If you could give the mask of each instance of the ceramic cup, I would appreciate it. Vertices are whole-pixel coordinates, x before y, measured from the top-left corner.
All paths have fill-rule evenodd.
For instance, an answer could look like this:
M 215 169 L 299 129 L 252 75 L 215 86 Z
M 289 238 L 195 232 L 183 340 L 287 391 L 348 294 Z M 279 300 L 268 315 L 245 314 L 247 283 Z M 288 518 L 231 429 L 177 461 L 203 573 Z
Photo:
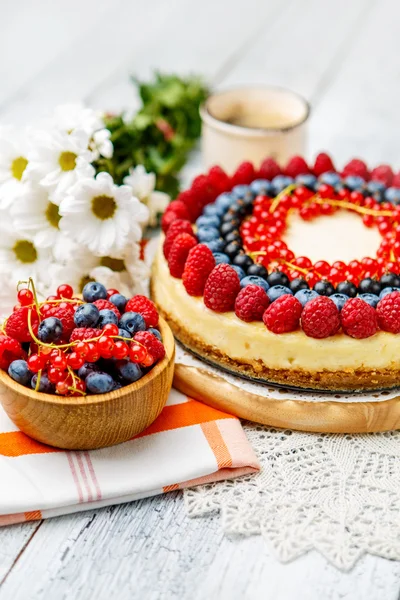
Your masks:
M 305 154 L 307 123 L 310 112 L 310 107 L 307 101 L 297 94 L 288 90 L 274 87 L 242 87 L 215 93 L 208 98 L 200 110 L 203 123 L 202 138 L 203 159 L 206 168 L 218 164 L 231 174 L 242 161 L 250 160 L 257 168 L 265 157 L 272 157 L 281 164 L 285 164 L 291 156 Z

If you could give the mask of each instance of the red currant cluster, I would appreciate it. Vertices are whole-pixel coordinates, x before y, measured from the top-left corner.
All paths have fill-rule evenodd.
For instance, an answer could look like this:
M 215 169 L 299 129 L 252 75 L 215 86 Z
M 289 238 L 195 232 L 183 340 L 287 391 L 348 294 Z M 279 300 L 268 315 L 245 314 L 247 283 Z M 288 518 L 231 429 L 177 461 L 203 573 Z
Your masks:
M 276 198 L 261 195 L 255 198 L 252 215 L 242 223 L 240 231 L 242 236 L 244 248 L 247 252 L 270 271 L 276 269 L 286 274 L 291 281 L 302 276 L 311 287 L 320 279 L 328 279 L 334 286 L 345 279 L 357 285 L 361 279 L 380 277 L 387 271 L 400 272 L 400 207 L 384 202 L 379 204 L 371 197 L 364 197 L 362 193 L 342 188 L 337 194 L 330 185 L 322 184 L 316 193 L 303 186 L 291 186 Z M 324 261 L 319 261 L 313 264 L 309 258 L 303 256 L 297 257 L 282 239 L 287 227 L 287 216 L 296 210 L 304 220 L 310 220 L 322 215 L 330 215 L 340 209 L 348 210 L 360 215 L 366 227 L 377 227 L 383 238 L 382 242 L 378 250 L 376 258 L 366 257 L 360 261 L 354 260 L 347 264 L 337 260 L 331 265 Z

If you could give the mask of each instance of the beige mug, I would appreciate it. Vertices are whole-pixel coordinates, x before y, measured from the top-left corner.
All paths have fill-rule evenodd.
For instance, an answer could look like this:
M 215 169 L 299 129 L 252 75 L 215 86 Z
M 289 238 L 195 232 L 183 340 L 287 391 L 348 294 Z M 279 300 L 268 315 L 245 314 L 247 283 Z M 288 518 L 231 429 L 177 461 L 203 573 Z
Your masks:
M 307 123 L 310 112 L 310 107 L 307 101 L 299 95 L 286 89 L 271 87 L 242 87 L 225 91 L 217 92 L 209 97 L 201 107 L 200 112 L 203 124 L 202 135 L 202 146 L 203 160 L 206 168 L 218 164 L 230 174 L 245 160 L 250 160 L 257 168 L 266 157 L 271 157 L 281 164 L 285 164 L 291 156 L 305 154 Z

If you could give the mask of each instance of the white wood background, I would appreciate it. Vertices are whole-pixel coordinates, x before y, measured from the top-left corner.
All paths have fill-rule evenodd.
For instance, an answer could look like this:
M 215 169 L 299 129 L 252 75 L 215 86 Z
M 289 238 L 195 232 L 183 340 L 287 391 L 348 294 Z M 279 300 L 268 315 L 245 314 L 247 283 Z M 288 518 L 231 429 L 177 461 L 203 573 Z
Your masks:
M 400 169 L 399 97 L 400 93 L 400 1 L 394 0 L 141 0 L 0 0 L 0 122 L 28 123 L 45 114 L 57 103 L 83 99 L 91 105 L 114 111 L 133 106 L 134 96 L 128 77 L 130 72 L 146 78 L 154 68 L 182 72 L 200 72 L 215 86 L 260 82 L 287 86 L 305 95 L 314 106 L 310 126 L 309 158 L 320 149 L 329 149 L 340 163 L 359 154 L 371 163 L 388 162 Z M 350 600 L 398 600 L 400 591 L 400 563 L 369 556 L 361 560 L 351 573 L 341 573 L 329 565 L 319 554 L 313 553 L 285 566 L 270 556 L 266 542 L 259 537 L 231 541 L 222 534 L 218 518 L 191 520 L 186 517 L 179 493 L 144 501 L 0 530 L 0 600 L 32 600 L 177 599 Z

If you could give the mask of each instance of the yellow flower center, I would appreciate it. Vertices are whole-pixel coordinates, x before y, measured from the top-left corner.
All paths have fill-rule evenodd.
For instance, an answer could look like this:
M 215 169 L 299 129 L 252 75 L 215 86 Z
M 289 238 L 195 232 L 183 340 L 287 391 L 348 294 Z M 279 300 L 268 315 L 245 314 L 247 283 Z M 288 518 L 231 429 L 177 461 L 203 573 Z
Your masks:
M 33 243 L 27 240 L 18 240 L 15 244 L 13 248 L 16 257 L 20 262 L 25 263 L 34 263 L 37 259 L 37 251 Z
M 92 211 L 97 218 L 101 220 L 105 220 L 109 219 L 113 217 L 117 207 L 116 203 L 113 197 L 108 196 L 104 195 L 93 197 L 92 202 Z
M 100 261 L 101 266 L 107 267 L 113 271 L 117 272 L 121 272 L 126 271 L 126 267 L 124 262 L 123 260 L 109 257 L 102 257 Z
M 75 169 L 77 156 L 75 153 L 67 151 L 60 153 L 59 160 L 59 164 L 62 170 L 63 171 L 67 172 Z
M 58 206 L 51 202 L 49 202 L 45 213 L 46 218 L 52 227 L 59 229 L 59 222 L 61 218 L 61 217 L 59 213 Z
M 19 181 L 21 181 L 24 172 L 28 163 L 27 159 L 21 156 L 14 159 L 11 164 L 11 168 L 12 176 Z

